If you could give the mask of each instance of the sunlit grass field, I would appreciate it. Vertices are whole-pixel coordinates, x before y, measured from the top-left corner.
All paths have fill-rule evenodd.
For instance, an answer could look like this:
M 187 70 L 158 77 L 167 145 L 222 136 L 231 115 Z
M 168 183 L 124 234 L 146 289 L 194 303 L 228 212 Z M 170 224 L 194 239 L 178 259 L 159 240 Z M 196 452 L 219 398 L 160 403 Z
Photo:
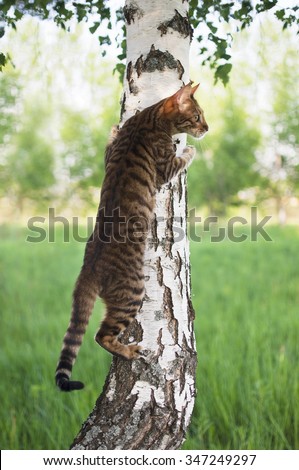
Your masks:
M 272 227 L 269 231 L 273 241 L 233 243 L 229 240 L 212 244 L 208 239 L 200 243 L 191 243 L 193 301 L 197 316 L 195 323 L 199 358 L 197 377 L 198 395 L 185 449 L 299 449 L 299 229 L 295 227 Z M 66 394 L 60 393 L 55 387 L 53 378 L 63 335 L 68 323 L 73 285 L 82 262 L 84 243 L 63 243 L 61 237 L 54 243 L 25 243 L 26 230 L 3 226 L 0 230 L 0 314 L 1 414 L 0 445 L 2 449 L 67 449 L 91 410 L 104 382 L 111 359 L 110 355 L 96 345 L 93 338 L 101 317 L 101 304 L 96 306 L 74 370 L 74 377 L 84 382 L 86 387 L 83 391 Z

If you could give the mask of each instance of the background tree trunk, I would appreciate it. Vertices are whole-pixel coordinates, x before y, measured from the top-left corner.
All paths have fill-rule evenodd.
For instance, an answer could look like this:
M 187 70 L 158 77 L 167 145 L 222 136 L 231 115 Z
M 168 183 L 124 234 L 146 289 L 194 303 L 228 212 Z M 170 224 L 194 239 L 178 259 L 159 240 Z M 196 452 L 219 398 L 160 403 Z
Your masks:
M 175 449 L 180 447 L 184 439 L 193 409 L 196 391 L 195 384 L 196 352 L 193 325 L 194 315 L 190 295 L 189 250 L 186 234 L 186 175 L 182 174 L 175 182 L 165 186 L 157 196 L 157 207 L 145 259 L 146 295 L 142 308 L 135 322 L 122 338 L 125 342 L 138 341 L 145 352 L 145 357 L 131 362 L 114 357 L 103 391 L 90 415 L 72 445 L 72 449 Z M 127 63 L 122 106 L 122 122 L 136 112 L 170 95 L 179 89 L 183 82 L 188 83 L 188 65 L 189 49 L 192 31 L 187 16 L 188 2 L 179 0 L 135 0 L 127 1 L 124 9 L 127 26 Z M 178 151 L 186 144 L 186 136 L 179 136 Z

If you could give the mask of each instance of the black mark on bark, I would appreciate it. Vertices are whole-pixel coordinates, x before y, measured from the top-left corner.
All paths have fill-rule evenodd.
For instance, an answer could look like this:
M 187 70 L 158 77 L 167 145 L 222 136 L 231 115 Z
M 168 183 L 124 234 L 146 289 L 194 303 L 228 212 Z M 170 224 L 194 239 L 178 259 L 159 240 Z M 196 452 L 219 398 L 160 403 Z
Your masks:
M 181 175 L 178 179 L 178 184 L 177 182 L 178 188 L 178 192 L 177 190 L 179 197 L 179 202 L 180 202 L 182 197 L 183 191 L 182 181 L 182 177 Z
M 191 266 L 189 266 L 189 273 L 187 269 L 186 272 L 186 283 L 187 287 L 189 284 L 190 288 L 189 292 L 187 291 L 188 312 L 188 316 L 189 320 L 191 323 L 194 321 L 195 317 L 195 311 L 192 304 L 191 297 L 192 288 L 191 279 Z
M 183 17 L 175 8 L 175 15 L 171 19 L 160 24 L 158 28 L 157 29 L 161 32 L 161 36 L 167 34 L 169 28 L 175 31 L 179 32 L 179 34 L 186 38 L 187 37 L 189 36 L 191 42 L 193 35 L 193 29 L 190 24 L 188 17 Z
M 139 91 L 138 87 L 137 86 L 134 81 L 133 76 L 133 65 L 131 60 L 128 64 L 126 73 L 126 77 L 128 82 L 130 93 L 132 93 L 135 95 L 137 95 Z
M 185 170 L 186 171 L 182 172 L 180 177 L 178 178 L 182 179 L 182 184 L 184 185 L 185 191 L 185 196 L 187 203 L 188 201 L 188 194 L 187 177 L 187 171 Z M 188 221 L 189 219 L 188 209 L 188 205 L 186 202 L 185 207 L 185 220 Z M 186 235 L 187 237 L 187 233 L 186 231 Z
M 157 359 L 157 361 L 159 357 L 162 356 L 163 352 L 165 347 L 162 342 L 162 336 L 163 332 L 162 327 L 159 331 L 159 334 L 157 340 L 158 346 Z
M 167 216 L 166 225 L 165 251 L 166 255 L 172 258 L 172 247 L 174 243 L 174 236 L 173 229 L 174 217 L 173 196 L 173 192 L 171 189 L 168 194 L 168 197 L 166 203 Z
M 128 64 L 126 72 L 126 77 L 129 82 L 131 78 L 132 78 L 133 68 L 132 62 L 131 60 Z
M 177 60 L 177 65 L 179 77 L 180 81 L 181 80 L 184 73 L 184 68 L 179 60 Z
M 158 321 L 164 318 L 164 312 L 163 314 L 162 310 L 155 310 L 154 313 L 154 320 L 157 321 Z
M 182 259 L 179 252 L 177 250 L 177 255 L 175 259 L 175 279 L 178 278 L 180 289 L 180 294 L 182 298 L 183 292 L 183 285 L 182 280 L 180 275 L 181 273 L 182 263 Z
M 175 261 L 175 278 L 180 275 L 182 264 L 182 260 L 179 252 L 177 250 L 177 255 Z
M 164 285 L 163 284 L 163 270 L 161 264 L 161 257 L 158 257 L 156 264 L 157 266 L 157 279 L 160 286 Z
M 129 26 L 133 21 L 134 24 L 136 16 L 139 20 L 144 14 L 143 10 L 138 7 L 134 2 L 131 2 L 128 6 L 124 6 L 123 11 L 126 22 Z
M 169 69 L 173 69 L 178 71 L 179 76 L 180 80 L 184 72 L 184 69 L 180 61 L 175 59 L 174 56 L 167 51 L 162 52 L 158 49 L 155 49 L 154 45 L 152 45 L 150 51 L 144 60 L 143 55 L 142 55 L 136 60 L 135 67 L 137 72 L 138 78 L 143 72 L 147 72 L 151 73 L 157 70 L 159 71 L 163 71 L 168 68 Z
M 158 226 L 157 219 L 156 214 L 155 214 L 152 221 L 151 228 L 151 241 L 154 248 L 156 252 L 159 244 L 159 243 L 157 231 L 157 224 Z
M 179 372 L 180 391 L 180 395 L 182 393 L 185 387 L 186 377 L 186 363 L 184 360 L 181 364 L 181 366 Z
M 141 55 L 137 60 L 135 64 L 135 68 L 137 72 L 138 78 L 142 74 L 143 64 L 143 55 Z
M 175 318 L 173 308 L 173 303 L 171 289 L 166 286 L 165 287 L 163 297 L 164 312 L 168 322 L 168 326 L 174 340 L 175 344 L 179 343 L 178 342 L 178 320 Z
M 187 357 L 187 353 L 188 355 L 188 361 L 186 367 L 186 371 L 187 369 L 188 373 L 192 374 L 195 369 L 197 365 L 197 354 L 196 354 L 193 342 L 194 338 L 194 334 L 191 335 L 191 343 L 190 347 L 186 339 L 185 333 L 183 333 L 182 342 L 182 349 L 185 353 Z
M 174 435 L 177 430 L 177 413 L 175 401 L 175 391 L 174 384 L 172 380 L 170 380 L 166 382 L 165 396 L 166 402 L 166 403 L 170 410 L 171 409 L 176 410 L 176 412 L 172 414 L 171 418 L 168 424 L 168 427 Z
M 120 122 L 122 119 L 122 117 L 125 111 L 126 99 L 126 93 L 124 92 L 122 98 L 121 103 L 120 118 Z
M 189 294 L 188 294 L 187 298 L 188 302 L 188 311 L 190 316 L 190 320 L 193 321 L 195 320 L 195 311 L 192 304 Z

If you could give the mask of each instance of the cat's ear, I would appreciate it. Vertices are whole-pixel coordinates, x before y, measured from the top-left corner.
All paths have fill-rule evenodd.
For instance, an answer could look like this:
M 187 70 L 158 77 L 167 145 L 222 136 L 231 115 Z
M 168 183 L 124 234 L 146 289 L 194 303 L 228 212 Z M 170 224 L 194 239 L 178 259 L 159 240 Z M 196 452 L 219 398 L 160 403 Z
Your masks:
M 192 86 L 193 81 L 191 81 L 186 85 L 184 86 L 173 95 L 173 97 L 179 106 L 179 107 L 182 105 L 193 96 L 199 86 L 199 84 L 193 87 Z
M 191 94 L 193 97 L 194 94 L 197 90 L 200 84 L 199 82 L 197 85 L 192 88 L 191 89 Z
M 190 83 L 184 86 L 179 90 L 172 96 L 174 103 L 175 103 L 179 105 L 185 101 L 185 100 L 190 98 L 192 91 L 192 82 L 190 82 Z
M 195 85 L 197 86 L 192 87 L 192 81 L 190 81 L 189 84 L 186 85 L 179 90 L 178 91 L 174 96 L 175 97 L 176 97 L 177 102 L 180 103 L 184 102 L 187 99 L 194 95 L 200 84 Z
M 164 111 L 165 113 L 169 113 L 174 110 L 178 108 L 182 111 L 184 107 L 185 104 L 196 91 L 199 85 L 199 84 L 195 86 L 192 88 L 192 81 L 180 89 L 173 95 L 166 100 L 164 104 Z

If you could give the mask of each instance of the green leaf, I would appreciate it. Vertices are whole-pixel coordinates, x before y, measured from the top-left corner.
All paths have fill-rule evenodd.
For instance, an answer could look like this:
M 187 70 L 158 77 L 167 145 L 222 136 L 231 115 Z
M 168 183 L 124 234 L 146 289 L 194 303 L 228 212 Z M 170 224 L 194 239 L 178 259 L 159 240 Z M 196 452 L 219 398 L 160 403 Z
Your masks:
M 279 10 L 275 12 L 275 16 L 280 20 L 283 20 L 285 15 L 285 11 L 282 9 L 280 10 Z
M 94 33 L 98 28 L 100 26 L 100 22 L 95 22 L 93 26 L 89 28 L 89 30 L 93 35 Z
M 101 46 L 104 45 L 109 45 L 107 46 L 111 45 L 111 40 L 109 36 L 107 35 L 105 36 L 99 36 L 98 39 Z
M 277 4 L 277 0 L 264 0 L 260 3 L 256 4 L 256 10 L 258 13 L 269 10 L 275 6 Z
M 23 13 L 17 9 L 15 9 L 14 14 L 14 15 L 16 19 L 16 20 L 20 20 L 23 16 Z
M 222 7 L 221 8 L 220 13 L 225 22 L 229 22 L 231 14 L 231 7 L 235 6 L 234 5 L 234 2 L 227 4 Z
M 232 68 L 232 64 L 231 63 L 228 63 L 218 66 L 215 72 L 215 82 L 217 82 L 219 78 L 223 83 L 225 85 L 228 83 L 229 79 L 229 74 Z
M 7 57 L 2 53 L 0 53 L 0 71 L 2 71 L 2 68 L 6 65 L 7 61 Z
M 117 72 L 119 73 L 119 78 L 121 83 L 123 80 L 124 75 L 126 66 L 122 63 L 117 63 L 113 71 L 113 73 L 114 75 L 116 71 Z
M 208 22 L 206 23 L 209 28 L 212 32 L 213 33 L 215 34 L 217 31 L 217 27 L 216 27 L 210 22 Z
M 86 16 L 86 13 L 85 6 L 82 6 L 77 4 L 77 18 L 80 23 Z

